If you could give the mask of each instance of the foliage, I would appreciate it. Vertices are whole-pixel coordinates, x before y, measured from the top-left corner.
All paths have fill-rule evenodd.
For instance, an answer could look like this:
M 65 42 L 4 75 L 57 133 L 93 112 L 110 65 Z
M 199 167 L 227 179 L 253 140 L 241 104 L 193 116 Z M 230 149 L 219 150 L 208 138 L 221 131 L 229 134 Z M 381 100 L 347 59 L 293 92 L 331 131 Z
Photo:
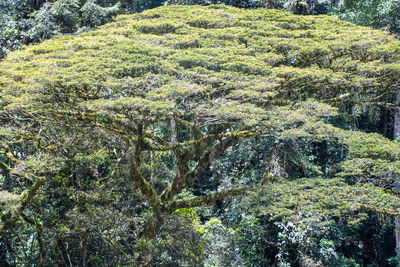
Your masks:
M 41 40 L 47 39 L 52 36 L 58 33 L 70 33 L 75 31 L 78 22 L 78 18 L 79 2 L 75 0 L 63 0 L 52 3 L 48 2 L 43 5 L 40 10 L 39 10 L 33 14 L 34 20 L 34 25 L 28 33 L 29 36 L 32 40 L 37 42 Z
M 374 28 L 384 29 L 392 32 L 398 34 L 400 33 L 400 2 L 397 0 L 374 0 L 370 1 L 343 1 L 343 3 L 333 8 L 333 14 L 335 14 L 340 18 L 362 25 L 376 27 Z
M 2 0 L 0 3 L 0 10 L 2 10 L 0 17 L 0 58 L 2 58 L 7 54 L 14 50 L 21 49 L 23 44 L 25 43 L 25 38 L 23 32 L 28 28 L 30 24 L 28 19 L 24 18 L 24 14 L 23 10 L 27 8 L 27 4 L 25 0 L 12 1 L 8 1 Z
M 233 0 L 168 0 L 163 4 L 170 5 L 199 5 L 222 4 L 230 5 L 243 8 L 256 8 L 261 7 L 286 10 L 295 14 L 310 15 L 329 14 L 359 25 L 369 26 L 380 29 L 387 30 L 396 34 L 400 34 L 400 2 L 397 0 L 374 0 L 366 1 L 348 0 L 344 1 L 330 0 L 321 0 L 315 1 L 309 0 L 305 1 L 291 0 L 245 0 L 239 1 Z
M 242 8 L 257 8 L 262 7 L 287 10 L 295 14 L 330 14 L 360 25 L 371 26 L 380 29 L 388 30 L 394 33 L 399 33 L 399 4 L 397 0 L 355 1 L 339 1 L 323 0 L 313 1 L 279 0 L 270 1 L 260 0 L 220 0 L 216 1 L 202 0 L 153 0 L 149 1 L 139 0 L 105 0 L 97 2 L 93 0 L 84 1 L 68 0 L 47 1 L 43 0 L 38 1 L 18 0 L 1 0 L 0 5 L 2 12 L 0 19 L 0 43 L 2 48 L 0 58 L 14 50 L 22 49 L 23 45 L 33 42 L 40 42 L 55 35 L 69 33 L 86 31 L 88 27 L 95 28 L 109 21 L 112 16 L 119 13 L 134 13 L 164 5 L 199 5 L 224 4 Z
M 361 185 L 354 187 L 347 185 L 342 181 L 335 179 L 315 179 L 305 178 L 282 184 L 276 185 L 269 185 L 268 192 L 260 191 L 251 201 L 259 203 L 254 209 L 261 215 L 270 216 L 274 219 L 281 218 L 284 220 L 293 220 L 300 214 L 311 214 L 320 218 L 318 222 L 324 224 L 324 217 L 331 218 L 341 219 L 345 217 L 348 224 L 352 224 L 356 223 L 361 219 L 366 219 L 367 213 L 358 211 L 379 210 L 382 206 L 381 213 L 390 213 L 398 205 L 396 197 L 390 194 L 385 193 L 383 189 L 378 189 L 369 184 Z M 266 206 L 260 204 L 266 202 Z M 366 195 L 371 196 L 366 199 Z
M 14 0 L 1 0 L 0 5 L 2 12 L 0 19 L 0 43 L 1 45 L 0 58 L 14 50 L 22 49 L 22 46 L 32 42 L 40 42 L 55 35 L 78 32 L 82 32 L 88 28 L 92 28 L 97 27 L 107 22 L 115 15 L 119 12 L 120 7 L 119 2 L 111 7 L 103 7 L 99 5 L 92 0 L 85 2 L 74 0 L 42 1 Z
M 208 257 L 205 261 L 205 266 L 231 266 L 229 265 L 241 266 L 246 265 L 239 253 L 237 253 L 238 249 L 238 246 L 235 242 L 235 236 L 236 234 L 234 229 L 227 227 L 217 218 L 212 218 L 206 222 L 204 226 L 204 237 L 209 243 L 207 247 L 207 253 Z
M 260 0 L 168 0 L 163 3 L 166 5 L 201 5 L 220 4 L 224 4 L 242 8 L 254 8 L 261 7 L 264 5 L 264 1 Z
M 81 22 L 80 21 L 81 26 L 86 26 L 92 28 L 94 28 L 106 23 L 112 16 L 117 14 L 119 10 L 119 3 L 118 3 L 114 6 L 106 8 L 100 6 L 95 3 L 94 0 L 88 0 L 79 11 L 82 13 Z

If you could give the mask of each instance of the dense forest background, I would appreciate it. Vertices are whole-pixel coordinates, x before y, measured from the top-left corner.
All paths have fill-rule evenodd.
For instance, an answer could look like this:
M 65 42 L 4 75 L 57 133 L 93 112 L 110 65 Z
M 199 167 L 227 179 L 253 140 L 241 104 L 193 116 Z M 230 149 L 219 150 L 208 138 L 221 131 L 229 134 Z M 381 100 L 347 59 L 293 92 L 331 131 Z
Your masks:
M 0 68 L 0 203 L 1 210 L 0 266 L 319 266 L 397 266 L 399 262 L 400 234 L 398 179 L 400 172 L 399 118 L 400 44 L 396 39 L 400 33 L 400 1 L 294 1 L 228 0 L 224 1 L 66 0 L 51 1 L 33 0 L 0 0 L 0 57 L 5 58 Z M 212 5 L 210 9 L 195 7 L 173 9 L 175 5 Z M 353 23 L 386 31 L 382 32 L 337 21 L 335 17 Z M 260 11 L 256 8 L 269 8 L 288 11 L 296 16 L 276 11 Z M 245 9 L 233 9 L 211 4 L 223 4 Z M 191 9 L 198 10 L 198 17 L 191 18 Z M 324 13 L 333 17 L 314 17 Z M 229 24 L 239 29 L 231 31 Z

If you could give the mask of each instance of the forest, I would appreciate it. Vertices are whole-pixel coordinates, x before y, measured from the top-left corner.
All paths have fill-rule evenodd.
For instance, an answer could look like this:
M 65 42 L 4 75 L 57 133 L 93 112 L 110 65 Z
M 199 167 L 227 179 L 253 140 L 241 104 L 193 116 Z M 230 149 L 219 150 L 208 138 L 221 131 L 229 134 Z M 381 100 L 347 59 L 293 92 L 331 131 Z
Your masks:
M 363 267 L 400 266 L 400 75 L 400 0 L 305 0 L 119 0 L 0 0 L 0 266 L 196 266 Z

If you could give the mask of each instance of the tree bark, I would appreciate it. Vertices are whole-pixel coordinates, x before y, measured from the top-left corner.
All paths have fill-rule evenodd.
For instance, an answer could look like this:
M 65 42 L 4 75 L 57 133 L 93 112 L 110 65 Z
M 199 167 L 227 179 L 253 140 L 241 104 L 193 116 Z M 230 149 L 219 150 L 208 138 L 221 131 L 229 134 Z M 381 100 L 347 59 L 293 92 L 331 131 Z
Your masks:
M 396 108 L 394 116 L 393 136 L 394 141 L 395 140 L 400 132 L 400 107 L 398 106 L 396 106 Z M 396 104 L 399 105 L 400 105 L 400 93 L 397 93 L 396 96 Z
M 144 237 L 147 239 L 152 239 L 156 237 L 160 230 L 162 225 L 163 225 L 163 220 L 160 214 L 155 213 L 154 215 L 150 217 L 146 223 L 144 233 Z
M 87 249 L 88 232 L 89 231 L 85 230 L 82 235 L 81 237 L 80 244 L 81 249 L 80 252 L 80 265 L 81 267 L 85 267 L 86 265 L 87 252 L 88 248 Z
M 396 266 L 400 266 L 400 216 L 395 216 L 395 221 L 394 219 L 395 226 L 394 233 L 395 231 L 396 249 L 396 255 L 399 262 Z M 396 106 L 396 110 L 394 115 L 393 132 L 393 137 L 395 140 L 400 132 L 400 106 L 397 106 Z M 400 105 L 400 93 L 396 93 L 396 104 Z M 394 190 L 399 190 L 399 180 L 398 182 L 399 177 L 396 177 L 397 181 L 396 182 L 396 187 L 398 187 Z
M 400 246 L 400 216 L 395 216 L 394 223 L 395 221 L 395 231 L 396 255 L 398 260 L 400 259 L 400 250 L 399 252 Z M 400 266 L 400 262 L 398 262 L 397 265 L 398 266 Z

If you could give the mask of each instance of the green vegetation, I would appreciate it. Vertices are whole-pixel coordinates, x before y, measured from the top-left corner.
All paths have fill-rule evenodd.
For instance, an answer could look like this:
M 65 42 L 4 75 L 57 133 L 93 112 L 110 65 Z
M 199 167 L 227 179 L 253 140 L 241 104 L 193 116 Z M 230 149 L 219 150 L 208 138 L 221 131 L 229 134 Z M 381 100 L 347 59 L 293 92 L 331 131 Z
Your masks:
M 379 29 L 387 30 L 398 35 L 400 31 L 400 2 L 396 0 L 356 1 L 351 0 L 341 1 L 326 0 L 314 1 L 297 1 L 289 0 L 277 1 L 255 0 L 137 0 L 60 0 L 53 1 L 43 0 L 0 0 L 0 59 L 13 51 L 22 49 L 23 45 L 41 42 L 55 35 L 61 35 L 84 32 L 109 22 L 112 17 L 117 14 L 123 14 L 134 13 L 164 5 L 199 5 L 222 4 L 231 5 L 236 7 L 253 9 L 261 7 L 286 10 L 296 14 L 310 15 L 329 14 L 360 25 L 369 26 Z
M 9 55 L 0 64 L 0 265 L 44 265 L 227 266 L 352 266 L 371 264 L 395 264 L 396 256 L 393 232 L 393 216 L 399 215 L 398 177 L 400 162 L 400 144 L 385 137 L 391 135 L 393 127 L 387 122 L 380 135 L 377 129 L 397 110 L 395 101 L 400 77 L 400 43 L 390 33 L 351 24 L 329 16 L 297 16 L 285 11 L 262 9 L 247 10 L 221 5 L 204 6 L 166 6 L 132 15 L 118 15 L 113 22 L 77 35 L 58 36 Z M 106 15 L 95 15 L 89 1 L 81 10 L 81 21 L 92 27 L 102 24 Z

